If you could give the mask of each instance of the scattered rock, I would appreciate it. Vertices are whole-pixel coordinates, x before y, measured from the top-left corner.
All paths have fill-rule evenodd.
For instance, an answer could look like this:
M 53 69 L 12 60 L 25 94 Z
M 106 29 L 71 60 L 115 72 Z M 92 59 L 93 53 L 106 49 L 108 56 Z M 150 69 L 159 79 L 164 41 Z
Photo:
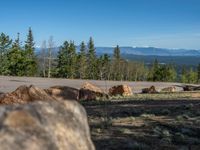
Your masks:
M 182 86 L 184 92 L 185 91 L 200 91 L 200 86 L 187 85 L 183 85 L 185 86 Z
M 4 97 L 5 93 L 1 92 L 0 93 L 0 99 Z
M 176 92 L 176 87 L 172 86 L 173 87 L 167 87 L 162 89 L 161 91 L 164 92 Z
M 90 83 L 87 82 L 80 88 L 79 93 L 79 100 L 95 100 L 100 97 L 102 98 L 103 97 L 108 97 L 107 94 L 105 94 L 103 90 L 96 86 Z
M 195 89 L 195 87 L 187 85 L 183 87 L 183 91 L 194 91 Z
M 45 90 L 39 88 L 32 85 L 30 86 L 29 86 L 24 85 L 19 87 L 14 91 L 13 92 L 6 94 L 2 94 L 4 95 L 0 96 L 0 104 L 16 104 L 14 103 L 24 104 L 30 102 L 32 102 L 38 100 L 42 101 L 49 100 L 55 100 L 55 99 L 48 95 L 45 91 Z
M 79 90 L 71 87 L 63 86 L 53 86 L 55 87 L 50 87 L 50 88 L 45 90 L 49 95 L 57 99 L 66 100 L 78 100 L 79 98 Z
M 158 93 L 155 87 L 156 86 L 151 86 L 150 88 L 146 88 L 142 89 L 142 93 L 146 93 L 151 94 Z
M 37 101 L 30 103 L 22 105 L 5 105 L 0 107 L 0 145 L 2 150 L 28 150 L 67 150 L 65 149 L 74 150 L 93 150 L 95 149 L 91 140 L 89 128 L 86 113 L 83 107 L 75 101 L 61 101 Z M 25 93 L 31 91 L 25 90 Z M 28 87 L 23 87 L 24 90 Z
M 81 88 L 86 89 L 99 93 L 103 93 L 103 90 L 100 88 L 88 82 L 85 82 L 82 86 Z
M 112 96 L 120 95 L 125 96 L 129 96 L 133 95 L 131 87 L 127 85 L 116 85 L 118 86 L 114 86 L 109 89 L 109 95 Z

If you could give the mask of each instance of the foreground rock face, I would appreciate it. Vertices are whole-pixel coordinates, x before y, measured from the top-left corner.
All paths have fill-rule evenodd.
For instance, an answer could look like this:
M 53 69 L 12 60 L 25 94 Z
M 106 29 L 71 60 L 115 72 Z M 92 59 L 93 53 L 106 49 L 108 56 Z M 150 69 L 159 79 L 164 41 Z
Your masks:
M 79 91 L 79 100 L 95 100 L 100 97 L 102 98 L 103 97 L 107 97 L 107 94 L 104 93 L 103 90 L 96 86 L 90 83 L 86 82 L 81 88 Z
M 117 85 L 119 86 L 115 86 L 109 89 L 109 95 L 112 96 L 120 95 L 125 96 L 129 96 L 133 95 L 131 87 L 127 85 Z
M 85 109 L 75 101 L 38 101 L 23 105 L 5 105 L 0 107 L 0 145 L 0 149 L 5 150 L 25 150 L 29 149 L 30 150 L 93 150 L 94 148 L 90 138 L 90 134 Z
M 45 90 L 49 95 L 57 99 L 61 99 L 62 100 L 64 99 L 67 100 L 65 99 L 70 100 L 78 100 L 79 98 L 79 90 L 71 87 L 63 86 L 53 86 L 55 87 L 50 87 L 50 88 Z
M 47 94 L 44 90 L 39 88 L 32 85 L 30 86 L 26 86 L 25 85 L 18 87 L 16 90 L 10 93 L 6 94 L 1 94 L 0 97 L 0 104 L 15 104 L 13 103 L 24 104 L 30 102 L 41 100 L 40 101 L 52 100 L 56 100 L 54 98 Z
M 156 86 L 151 86 L 150 88 L 146 88 L 142 89 L 142 93 L 146 93 L 151 94 L 158 93 L 155 87 Z

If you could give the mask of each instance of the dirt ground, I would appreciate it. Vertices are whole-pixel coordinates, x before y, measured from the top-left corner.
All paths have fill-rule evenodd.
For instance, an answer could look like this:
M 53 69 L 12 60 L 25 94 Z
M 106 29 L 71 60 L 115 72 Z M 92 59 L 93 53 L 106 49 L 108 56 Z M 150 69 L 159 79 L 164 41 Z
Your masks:
M 97 150 L 117 150 L 121 149 L 126 150 L 166 150 L 200 150 L 200 100 L 130 100 L 128 101 L 93 102 L 85 102 L 83 104 L 87 111 L 89 119 L 89 123 L 91 128 L 91 134 Z
M 55 86 L 57 85 L 64 86 L 68 86 L 76 88 L 80 88 L 83 83 L 88 81 L 88 80 L 80 80 L 62 79 L 56 79 L 54 78 L 50 79 L 46 78 L 28 77 L 10 77 L 0 76 L 0 92 L 10 92 L 15 90 L 18 86 L 23 85 L 30 85 L 32 84 L 41 88 L 47 88 L 51 86 Z M 124 84 L 126 84 L 132 87 L 134 92 L 136 93 L 141 91 L 141 89 L 155 85 L 158 90 L 163 88 L 166 87 L 174 85 L 181 85 L 177 83 L 173 83 L 151 82 L 134 82 L 116 81 L 103 81 L 89 80 L 89 83 L 90 82 L 106 90 L 115 85 Z

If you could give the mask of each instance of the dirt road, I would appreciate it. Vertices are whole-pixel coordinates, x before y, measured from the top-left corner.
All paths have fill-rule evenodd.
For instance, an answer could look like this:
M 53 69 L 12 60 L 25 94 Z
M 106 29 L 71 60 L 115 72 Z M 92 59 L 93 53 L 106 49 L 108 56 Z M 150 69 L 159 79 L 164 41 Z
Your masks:
M 127 84 L 131 86 L 133 88 L 133 92 L 138 93 L 136 92 L 140 92 L 142 88 L 150 87 L 151 85 L 155 85 L 158 90 L 162 88 L 174 85 L 181 85 L 177 83 L 171 83 L 153 82 L 135 82 L 117 81 L 105 81 L 87 80 L 81 80 L 63 79 L 59 79 L 53 78 L 49 79 L 47 78 L 29 77 L 10 77 L 0 76 L 0 92 L 10 92 L 16 89 L 18 86 L 23 85 L 30 85 L 32 84 L 41 88 L 46 88 L 57 85 L 64 86 L 68 86 L 76 88 L 80 88 L 83 83 L 88 81 L 106 90 L 107 89 L 115 85 L 123 84 Z

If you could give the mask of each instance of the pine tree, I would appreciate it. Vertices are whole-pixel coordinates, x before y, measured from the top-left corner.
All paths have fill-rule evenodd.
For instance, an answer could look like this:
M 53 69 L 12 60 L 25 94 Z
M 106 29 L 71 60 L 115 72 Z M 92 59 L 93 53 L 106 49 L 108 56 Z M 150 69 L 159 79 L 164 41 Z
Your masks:
M 121 58 L 120 53 L 120 49 L 118 45 L 114 48 L 113 60 L 112 69 L 112 76 L 114 80 L 121 80 L 122 76 L 121 67 L 123 60 Z
M 182 66 L 181 77 L 181 82 L 184 83 L 188 83 L 188 74 L 185 66 Z
M 67 78 L 69 73 L 68 54 L 69 44 L 66 40 L 61 47 L 60 47 L 57 58 L 58 58 L 57 71 L 57 77 Z
M 119 45 L 117 45 L 114 50 L 114 52 L 113 56 L 115 60 L 120 60 L 121 56 L 120 55 L 120 50 Z
M 87 62 L 88 63 L 87 67 L 88 65 L 87 70 L 87 74 L 88 72 L 87 77 L 89 79 L 96 79 L 97 75 L 97 68 L 96 70 L 97 64 L 97 59 L 95 50 L 94 43 L 92 38 L 91 36 L 88 44 Z
M 97 79 L 103 80 L 107 80 L 109 78 L 110 68 L 110 60 L 108 55 L 106 54 L 105 54 L 101 56 L 97 59 L 97 67 L 98 77 Z
M 12 41 L 9 37 L 10 36 L 8 36 L 3 33 L 1 33 L 0 38 L 0 75 L 6 75 L 8 70 L 7 69 L 7 62 L 8 64 L 7 58 L 7 54 L 10 48 Z
M 77 62 L 78 70 L 78 77 L 81 79 L 85 79 L 86 77 L 87 62 L 86 49 L 85 43 L 83 41 L 80 46 L 80 52 L 78 56 L 78 64 Z
M 170 65 L 165 65 L 167 66 L 166 69 L 167 69 L 165 75 L 164 73 L 165 77 L 165 83 L 167 81 L 168 82 L 172 82 L 176 81 L 177 77 L 177 73 L 175 68 L 174 65 L 168 64 Z
M 76 76 L 77 71 L 76 70 L 77 66 L 76 68 L 76 62 L 77 58 L 76 53 L 76 49 L 75 45 L 73 41 L 70 41 L 68 44 L 67 40 L 60 49 L 58 55 L 58 63 L 57 68 L 58 72 L 57 75 L 58 77 L 71 78 L 75 78 Z
M 31 28 L 30 27 L 28 32 L 27 39 L 25 42 L 25 49 L 26 65 L 26 75 L 29 76 L 34 76 L 36 74 L 37 70 L 37 65 L 36 58 L 34 52 L 35 50 L 34 45 L 35 45 L 33 36 Z
M 157 59 L 155 59 L 153 65 L 153 70 L 152 68 L 153 73 L 152 80 L 155 81 L 160 81 L 161 79 L 161 71 L 159 63 Z
M 102 69 L 103 75 L 105 80 L 109 80 L 110 74 L 110 58 L 108 54 L 104 54 L 103 57 L 103 63 L 102 67 L 103 65 Z
M 25 67 L 26 63 L 25 65 L 26 58 L 24 56 L 24 51 L 22 49 L 20 43 L 19 34 L 18 32 L 17 38 L 13 44 L 11 49 L 8 53 L 7 55 L 8 61 L 8 74 L 14 76 L 23 76 L 25 75 L 25 71 L 26 65 Z
M 188 83 L 195 84 L 197 83 L 198 79 L 198 73 L 191 68 L 190 69 L 190 70 L 188 74 Z

